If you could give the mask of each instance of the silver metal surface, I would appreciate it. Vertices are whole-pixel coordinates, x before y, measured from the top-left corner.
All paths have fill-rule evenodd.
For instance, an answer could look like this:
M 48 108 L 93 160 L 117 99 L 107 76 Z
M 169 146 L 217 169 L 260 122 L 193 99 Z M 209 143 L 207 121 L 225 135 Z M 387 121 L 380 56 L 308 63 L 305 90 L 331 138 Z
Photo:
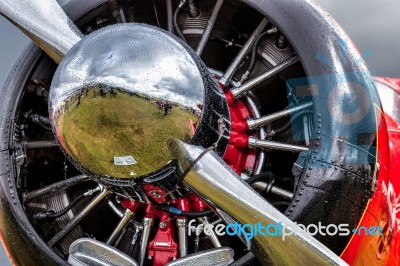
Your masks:
M 68 263 L 73 266 L 118 266 L 136 266 L 139 264 L 137 262 L 127 255 L 119 250 L 114 248 L 99 241 L 89 238 L 82 238 L 73 242 L 70 247 L 69 252 Z
M 143 220 L 143 229 L 142 236 L 140 244 L 139 257 L 139 264 L 140 266 L 144 265 L 144 263 L 146 256 L 147 248 L 151 231 L 151 228 L 153 224 L 153 219 L 151 218 L 144 217 Z
M 222 247 L 221 243 L 218 238 L 216 234 L 213 230 L 211 230 L 209 235 L 207 235 L 207 236 L 214 246 L 215 247 L 217 248 Z M 203 231 L 204 229 L 205 228 L 211 228 L 210 224 L 207 217 L 202 217 L 197 219 L 203 224 Z
M 245 44 L 226 71 L 225 72 L 222 78 L 221 78 L 219 82 L 226 86 L 228 85 L 232 77 L 239 66 L 242 62 L 246 55 L 249 53 L 257 38 L 264 29 L 268 23 L 268 20 L 265 18 L 263 18 L 257 27 L 249 38 Z
M 275 186 L 269 186 L 269 183 L 259 181 L 251 184 L 252 187 L 266 192 L 266 193 L 270 193 L 280 197 L 287 200 L 291 200 L 293 196 L 293 192 L 292 194 L 291 192 Z
M 107 204 L 116 215 L 120 218 L 122 218 L 124 215 L 124 213 L 116 206 L 112 200 L 108 199 L 107 200 Z
M 225 247 L 220 248 L 216 248 L 198 252 L 176 260 L 170 262 L 165 265 L 168 266 L 188 266 L 186 265 L 195 266 L 223 266 L 231 264 L 234 260 L 233 255 L 234 257 L 234 252 L 231 248 Z
M 233 217 L 222 210 L 218 208 L 216 208 L 215 211 L 224 222 L 226 225 L 231 224 L 237 222 L 232 218 Z M 240 240 L 246 245 L 247 250 L 251 250 L 252 243 L 250 239 L 246 239 L 245 235 L 243 234 L 239 234 L 241 235 L 237 235 Z
M 200 13 L 194 2 L 194 0 L 188 0 L 187 2 L 189 9 L 189 16 L 193 18 L 198 17 L 198 16 Z
M 103 186 L 102 185 L 98 185 L 95 189 L 90 189 L 82 195 L 86 196 L 85 197 L 93 195 L 95 193 L 99 192 L 103 190 Z
M 314 105 L 311 101 L 307 103 L 303 104 L 284 110 L 268 115 L 255 119 L 251 119 L 247 120 L 248 125 L 249 129 L 253 130 L 255 129 L 266 125 L 281 118 L 285 117 L 291 114 L 308 108 Z
M 139 234 L 142 229 L 143 231 L 143 227 L 138 227 L 136 224 L 135 227 L 135 232 L 133 236 L 132 235 L 131 245 L 132 247 L 136 245 L 136 242 L 139 237 Z
M 59 63 L 65 54 L 81 39 L 83 35 L 80 31 L 64 12 L 56 0 L 37 0 L 33 1 L 23 0 L 0 0 L 0 14 L 7 18 L 11 22 L 19 28 L 39 46 L 43 50 L 58 63 Z
M 176 219 L 176 223 L 178 230 L 178 241 L 179 253 L 179 257 L 183 257 L 187 255 L 187 249 L 188 241 L 187 237 L 188 237 L 186 226 L 187 220 L 186 218 L 178 218 Z
M 282 71 L 293 65 L 299 61 L 298 57 L 296 56 L 295 56 L 279 64 L 273 68 L 266 72 L 248 81 L 241 86 L 237 88 L 234 88 L 231 90 L 232 94 L 236 99 L 241 97 L 247 92 L 256 86 L 269 79 L 280 73 Z
M 89 175 L 117 178 L 129 178 L 133 179 L 156 172 L 172 160 L 167 148 L 167 141 L 170 137 L 188 141 L 193 137 L 193 124 L 200 120 L 201 110 L 205 103 L 206 90 L 218 88 L 217 84 L 207 79 L 209 72 L 189 47 L 163 30 L 142 24 L 119 24 L 101 29 L 83 38 L 66 56 L 56 71 L 52 84 L 49 97 L 52 126 L 63 149 L 78 168 Z
M 113 245 L 115 240 L 119 237 L 122 231 L 128 223 L 130 219 L 134 213 L 128 209 L 127 208 L 122 218 L 108 239 L 107 238 L 106 244 L 111 245 Z
M 227 222 L 225 221 L 227 220 L 219 218 L 211 223 L 210 224 L 214 227 L 218 224 L 222 223 L 223 221 Z M 200 228 L 193 228 L 192 226 L 191 230 L 191 234 L 195 234 L 197 230 L 198 231 L 201 232 L 199 233 L 203 232 L 203 226 L 198 227 Z
M 215 24 L 217 18 L 222 6 L 224 2 L 224 0 L 217 0 L 214 6 L 213 10 L 209 19 L 206 26 L 196 50 L 197 55 L 200 57 L 208 41 Z
M 103 199 L 107 197 L 110 193 L 110 192 L 107 188 L 103 188 L 103 190 L 85 206 L 85 208 L 75 215 L 72 219 L 65 227 L 49 240 L 48 244 L 51 248 L 55 245 L 66 235 L 83 219 L 97 206 L 101 203 Z
M 172 0 L 166 0 L 167 17 L 167 28 L 169 32 L 174 33 L 173 20 L 172 2 Z
M 297 145 L 283 143 L 272 141 L 264 140 L 260 140 L 254 137 L 249 137 L 249 141 L 248 142 L 249 148 L 256 148 L 274 150 L 297 152 L 307 151 L 310 149 L 309 148 Z
M 22 142 L 23 146 L 24 144 L 27 149 L 38 149 L 45 148 L 58 147 L 58 142 L 54 140 L 49 140 L 51 141 L 34 141 Z
M 261 113 L 257 106 L 257 105 L 252 98 L 251 95 L 246 95 L 245 98 L 251 113 L 253 117 L 257 119 L 261 117 Z M 261 173 L 262 170 L 264 166 L 265 160 L 265 151 L 263 150 L 259 150 L 258 153 L 257 157 L 257 161 L 252 174 L 255 175 Z M 262 126 L 258 131 L 258 138 L 263 141 L 266 137 L 266 132 L 265 130 Z
M 68 188 L 72 186 L 88 180 L 89 180 L 89 177 L 85 175 L 79 175 L 51 184 L 52 185 L 45 186 L 33 191 L 27 192 L 23 194 L 23 198 L 25 201 L 33 199 L 48 193 L 60 192 L 58 191 Z
M 284 241 L 279 237 L 267 237 L 260 234 L 255 234 L 252 240 L 252 251 L 257 257 L 262 264 L 283 265 L 347 265 L 344 261 L 330 250 L 319 242 L 314 238 L 302 230 L 294 223 L 276 209 L 256 192 L 246 183 L 213 151 L 202 153 L 202 157 L 198 158 L 198 150 L 185 143 L 176 140 L 170 142 L 170 151 L 184 167 L 189 162 L 195 163 L 192 167 L 186 170 L 186 174 L 183 178 L 183 182 L 206 200 L 210 205 L 222 210 L 235 219 L 238 223 L 254 225 L 260 222 L 264 225 L 273 224 L 278 227 L 280 222 L 285 228 L 286 233 L 290 229 L 292 235 L 287 235 Z

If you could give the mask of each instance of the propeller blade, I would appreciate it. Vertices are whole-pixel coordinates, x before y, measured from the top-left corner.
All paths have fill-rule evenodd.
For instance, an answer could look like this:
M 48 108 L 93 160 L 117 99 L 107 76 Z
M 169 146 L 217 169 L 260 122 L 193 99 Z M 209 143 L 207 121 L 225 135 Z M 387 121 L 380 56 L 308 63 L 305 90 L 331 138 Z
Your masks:
M 84 36 L 73 22 L 69 18 L 57 2 L 56 0 L 0 0 L 0 14 L 2 15 L 15 25 L 37 44 L 45 52 L 58 63 L 61 61 L 64 56 L 71 48 L 75 44 Z
M 291 234 L 286 235 L 285 241 L 279 237 L 266 237 L 265 235 L 255 234 L 252 240 L 252 246 L 251 250 L 263 265 L 295 265 L 299 264 L 316 265 L 347 265 L 343 260 L 313 237 L 305 232 L 293 222 L 277 210 L 267 201 L 259 195 L 246 183 L 212 150 L 186 144 L 178 140 L 170 140 L 169 145 L 170 152 L 177 160 L 180 166 L 180 171 L 184 172 L 183 182 L 215 208 L 223 211 L 235 219 L 239 223 L 243 225 L 254 225 L 259 223 L 275 225 L 276 226 L 285 225 L 285 229 L 290 228 Z

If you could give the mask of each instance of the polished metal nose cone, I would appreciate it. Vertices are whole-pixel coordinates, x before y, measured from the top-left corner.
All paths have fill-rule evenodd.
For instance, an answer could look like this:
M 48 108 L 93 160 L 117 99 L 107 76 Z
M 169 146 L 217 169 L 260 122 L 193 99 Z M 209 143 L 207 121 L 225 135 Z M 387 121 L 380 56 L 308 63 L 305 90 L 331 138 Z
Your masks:
M 213 95 L 220 90 L 217 84 L 212 80 L 208 71 L 202 62 L 188 46 L 175 37 L 160 29 L 142 24 L 120 24 L 101 29 L 85 37 L 69 51 L 59 66 L 57 70 L 51 86 L 49 105 L 53 129 L 64 151 L 75 165 L 84 172 L 93 176 L 119 178 L 136 178 L 150 175 L 166 166 L 172 159 L 167 146 L 168 139 L 175 138 L 188 142 L 200 142 L 208 125 L 202 126 L 201 120 L 209 115 L 203 113 L 208 109 L 208 102 L 217 102 L 216 106 L 225 106 L 224 97 Z M 213 134 L 207 134 L 211 140 Z

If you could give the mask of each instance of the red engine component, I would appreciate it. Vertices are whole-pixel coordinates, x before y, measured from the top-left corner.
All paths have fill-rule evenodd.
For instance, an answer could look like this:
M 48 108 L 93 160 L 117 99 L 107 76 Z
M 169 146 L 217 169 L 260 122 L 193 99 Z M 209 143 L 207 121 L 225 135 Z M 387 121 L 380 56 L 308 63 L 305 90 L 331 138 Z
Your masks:
M 191 202 L 189 198 L 187 197 L 182 197 L 171 201 L 172 205 L 176 206 L 175 207 L 184 211 L 190 211 L 191 207 Z
M 240 174 L 244 171 L 249 170 L 251 171 L 254 167 L 256 162 L 256 149 L 248 149 L 248 142 L 249 136 L 253 136 L 255 134 L 247 132 L 249 131 L 247 119 L 251 117 L 250 111 L 246 105 L 242 100 L 235 100 L 232 95 L 229 89 L 225 88 L 224 86 L 220 85 L 223 90 L 228 103 L 230 113 L 231 121 L 231 129 L 229 142 L 226 149 L 223 159 L 236 173 Z
M 197 211 L 203 211 L 208 208 L 208 207 L 205 202 L 201 200 L 198 196 L 194 194 L 190 194 L 189 199 L 190 197 L 190 206 L 192 210 Z
M 139 209 L 144 205 L 140 203 L 141 202 L 125 199 L 124 198 L 121 202 L 121 206 L 126 209 L 128 209 L 134 213 L 137 213 Z
M 152 205 L 147 204 L 145 211 L 145 217 L 157 218 L 159 221 L 157 231 L 155 237 L 149 242 L 148 247 L 148 256 L 153 258 L 153 266 L 160 266 L 164 265 L 174 259 L 178 257 L 178 246 L 176 240 L 176 235 L 174 231 L 174 227 L 170 214 L 158 210 Z
M 166 203 L 167 201 L 167 195 L 168 195 L 166 191 L 158 187 L 151 184 L 147 184 L 143 185 L 143 188 L 149 198 L 151 198 L 154 202 L 159 203 Z
M 154 266 L 161 266 L 178 257 L 178 246 L 176 237 L 174 218 L 169 213 L 159 210 L 153 204 L 143 204 L 137 201 L 125 199 L 121 201 L 121 205 L 135 213 L 137 213 L 141 208 L 144 212 L 144 217 L 151 218 L 156 221 L 158 221 L 158 225 L 155 236 L 148 244 L 148 251 L 147 256 L 152 258 Z M 204 201 L 194 194 L 190 194 L 189 196 L 182 197 L 171 201 L 171 204 L 184 211 L 188 211 L 192 210 L 197 211 L 205 211 L 208 207 Z M 147 184 L 145 189 L 147 196 L 153 198 L 151 195 L 156 195 L 157 203 L 167 203 L 167 194 L 165 190 L 156 186 Z

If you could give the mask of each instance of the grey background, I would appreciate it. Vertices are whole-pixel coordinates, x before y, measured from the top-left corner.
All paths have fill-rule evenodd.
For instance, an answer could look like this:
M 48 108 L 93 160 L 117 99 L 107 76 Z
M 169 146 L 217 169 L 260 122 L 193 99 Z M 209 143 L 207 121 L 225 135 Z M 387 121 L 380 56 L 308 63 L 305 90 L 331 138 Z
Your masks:
M 395 77 L 400 77 L 400 0 L 393 0 L 319 0 L 318 2 L 338 21 L 358 47 L 373 75 Z M 21 53 L 29 41 L 26 37 L 4 18 L 0 17 L 0 83 L 1 89 L 15 61 Z M 0 265 L 3 266 L 11 265 L 1 246 L 0 251 Z
M 378 76 L 400 77 L 400 0 L 319 0 L 318 2 L 334 17 L 349 35 L 361 52 L 372 74 Z

